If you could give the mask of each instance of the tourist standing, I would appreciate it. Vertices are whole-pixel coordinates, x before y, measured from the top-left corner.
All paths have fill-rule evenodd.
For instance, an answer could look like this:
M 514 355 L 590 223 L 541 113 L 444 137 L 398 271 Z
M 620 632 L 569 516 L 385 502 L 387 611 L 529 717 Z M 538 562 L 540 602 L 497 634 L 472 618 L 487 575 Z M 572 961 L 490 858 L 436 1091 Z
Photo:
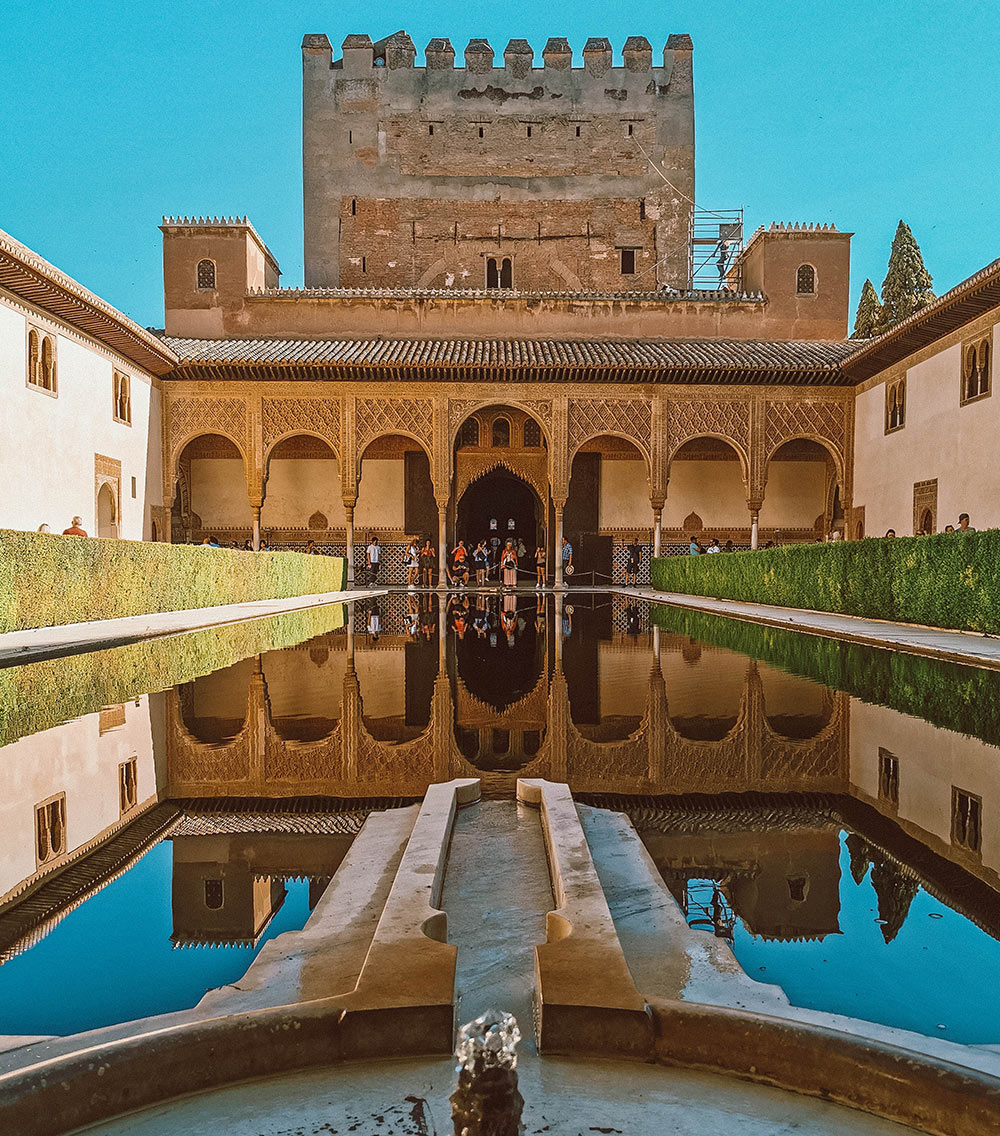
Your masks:
M 969 514 L 964 512 L 959 515 L 958 521 L 959 521 L 957 532 L 973 532 L 977 531 L 975 528 L 971 527 Z
M 377 536 L 373 535 L 366 550 L 366 560 L 369 585 L 375 584 L 378 576 L 380 560 L 380 550 Z
M 689 543 L 689 555 L 695 556 L 701 554 L 703 550 L 696 538 L 692 536 Z
M 547 554 L 544 545 L 539 545 L 535 551 L 536 583 L 535 587 L 538 589 L 544 588 L 546 581 L 546 566 Z
M 503 585 L 506 591 L 516 587 L 517 579 L 517 555 L 512 540 L 508 540 L 501 555 L 501 567 L 503 575 Z
M 88 536 L 87 532 L 82 527 L 82 517 L 78 516 L 74 516 L 70 527 L 63 531 L 63 535 L 68 535 L 84 537 Z
M 405 562 L 407 570 L 407 589 L 414 589 L 418 583 L 419 575 L 419 558 L 420 554 L 417 539 L 413 536 L 409 542 L 406 554 Z
M 466 587 L 468 580 L 469 569 L 467 555 L 467 551 L 463 540 L 460 539 L 452 554 L 452 568 L 453 582 L 457 582 L 460 587 Z
M 564 576 L 573 574 L 573 548 L 567 537 L 563 536 L 561 544 L 561 555 L 563 571 Z
M 433 579 L 436 557 L 436 553 L 431 543 L 430 538 L 427 538 L 420 552 L 420 573 L 422 582 L 425 587 L 434 587 Z
M 487 573 L 488 561 L 488 554 L 486 548 L 485 541 L 480 540 L 473 551 L 472 557 L 473 561 L 473 565 L 476 575 L 476 582 L 477 586 L 481 587 L 485 586 Z
M 637 579 L 641 561 L 641 550 L 637 538 L 634 537 L 627 550 L 626 571 L 626 586 L 637 586 Z
M 722 550 L 717 539 L 716 538 L 712 538 L 706 550 L 706 554 L 720 553 Z

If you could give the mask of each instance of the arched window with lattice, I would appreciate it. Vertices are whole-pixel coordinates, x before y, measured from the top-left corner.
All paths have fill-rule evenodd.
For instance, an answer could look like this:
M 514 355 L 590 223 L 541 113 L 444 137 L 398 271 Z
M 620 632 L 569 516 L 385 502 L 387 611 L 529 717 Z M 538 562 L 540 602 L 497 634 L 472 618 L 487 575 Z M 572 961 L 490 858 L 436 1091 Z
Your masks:
M 905 424 L 905 413 L 906 381 L 905 376 L 887 384 L 886 390 L 885 425 L 885 434 L 901 429 Z
M 991 366 L 992 360 L 991 344 L 986 338 L 975 344 L 970 344 L 965 347 L 964 354 L 961 400 L 963 404 L 991 394 Z
M 216 287 L 216 266 L 214 261 L 206 258 L 199 261 L 197 267 L 197 288 L 200 290 L 214 290 Z
M 541 448 L 542 444 L 542 438 L 541 429 L 539 425 L 534 419 L 529 417 L 524 421 L 524 446 L 527 448 Z
M 54 338 L 46 334 L 41 341 L 39 384 L 43 389 L 54 393 L 56 389 L 56 366 Z
M 41 337 L 39 332 L 32 327 L 28 332 L 27 355 L 27 383 L 36 386 L 41 386 Z
M 113 416 L 115 421 L 127 425 L 132 425 L 130 386 L 130 377 L 116 370 L 113 374 Z
M 510 446 L 511 427 L 510 422 L 507 418 L 501 416 L 494 419 L 492 426 L 492 443 L 494 447 L 505 447 Z
M 478 447 L 480 435 L 479 430 L 479 423 L 476 418 L 470 417 L 464 422 L 460 428 L 457 440 L 457 447 Z
M 814 267 L 809 264 L 804 264 L 799 266 L 796 275 L 796 293 L 800 295 L 811 295 L 816 293 L 816 273 Z

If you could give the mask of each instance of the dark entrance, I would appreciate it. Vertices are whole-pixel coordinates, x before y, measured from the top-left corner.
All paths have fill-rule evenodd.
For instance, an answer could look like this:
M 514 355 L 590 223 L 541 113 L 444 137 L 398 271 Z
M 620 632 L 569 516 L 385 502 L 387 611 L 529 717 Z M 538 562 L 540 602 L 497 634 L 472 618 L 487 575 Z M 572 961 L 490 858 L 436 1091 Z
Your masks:
M 536 492 L 517 476 L 504 468 L 499 468 L 477 479 L 465 490 L 458 504 L 456 523 L 456 539 L 464 539 L 467 546 L 473 547 L 479 540 L 491 537 L 490 520 L 497 519 L 497 535 L 504 541 L 510 536 L 523 540 L 530 558 L 544 530 L 542 507 Z M 514 521 L 513 531 L 508 527 L 510 518 Z

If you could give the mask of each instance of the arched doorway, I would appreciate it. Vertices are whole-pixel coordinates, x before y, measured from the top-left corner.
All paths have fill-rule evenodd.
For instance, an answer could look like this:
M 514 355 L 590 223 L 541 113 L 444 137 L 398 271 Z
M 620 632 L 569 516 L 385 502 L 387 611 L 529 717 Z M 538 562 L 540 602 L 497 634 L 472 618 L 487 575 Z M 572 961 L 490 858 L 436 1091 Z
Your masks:
M 615 435 L 598 435 L 583 442 L 572 457 L 569 493 L 564 512 L 563 531 L 573 548 L 573 564 L 577 579 L 584 575 L 595 583 L 610 583 L 614 577 L 616 546 L 619 564 L 623 565 L 624 546 L 635 537 L 642 547 L 642 564 L 649 564 L 652 515 L 649 494 L 649 468 L 646 456 L 632 441 Z
M 826 536 L 834 528 L 844 537 L 845 519 L 834 458 L 825 446 L 811 439 L 797 438 L 788 440 L 774 450 L 767 462 L 765 498 L 760 513 L 761 530 L 778 543 L 810 541 Z
M 117 508 L 113 491 L 109 483 L 102 484 L 98 493 L 97 506 L 98 536 L 102 538 L 113 539 L 118 537 Z
M 171 539 L 173 543 L 201 543 L 205 536 L 215 536 L 224 543 L 242 544 L 251 538 L 253 530 L 253 517 L 247 491 L 244 463 L 241 452 L 231 440 L 219 434 L 205 434 L 190 440 L 178 456 L 177 481 L 172 509 Z
M 716 436 L 700 436 L 686 440 L 672 455 L 669 470 L 669 484 L 663 522 L 676 551 L 687 551 L 687 543 L 692 537 L 704 542 L 714 537 L 724 546 L 730 539 L 736 547 L 748 547 L 750 538 L 744 465 L 739 451 L 729 442 Z
M 508 537 L 523 541 L 530 557 L 538 543 L 546 543 L 548 492 L 548 459 L 546 438 L 539 422 L 525 411 L 507 404 L 482 407 L 465 419 L 456 432 L 454 451 L 455 487 L 455 509 L 452 519 L 455 541 L 464 540 L 467 546 L 483 539 L 505 541 Z
M 264 499 L 261 514 L 262 534 L 271 545 L 300 545 L 311 539 L 325 544 L 342 538 L 345 522 L 339 461 L 335 452 L 327 442 L 315 436 L 299 434 L 278 441 L 266 457 L 264 472 Z
M 476 479 L 463 493 L 458 503 L 456 523 L 456 541 L 461 539 L 473 547 L 480 540 L 492 538 L 522 540 L 530 556 L 540 540 L 544 539 L 545 528 L 543 506 L 535 490 L 514 473 L 503 467 L 498 467 Z

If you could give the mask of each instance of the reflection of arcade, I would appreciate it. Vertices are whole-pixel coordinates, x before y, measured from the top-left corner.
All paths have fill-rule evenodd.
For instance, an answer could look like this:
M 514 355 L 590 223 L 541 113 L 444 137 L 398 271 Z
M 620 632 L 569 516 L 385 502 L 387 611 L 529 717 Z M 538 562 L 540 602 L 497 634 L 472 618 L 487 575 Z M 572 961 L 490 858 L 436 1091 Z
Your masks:
M 204 738 L 182 708 L 193 695 L 167 694 L 167 767 L 171 797 L 414 797 L 432 782 L 485 772 L 485 791 L 511 793 L 516 774 L 569 782 L 574 792 L 636 794 L 688 791 L 842 791 L 847 781 L 846 698 L 725 651 L 703 648 L 694 685 L 686 679 L 685 640 L 652 632 L 643 650 L 632 635 L 611 630 L 601 643 L 574 642 L 573 623 L 583 615 L 532 600 L 506 615 L 514 620 L 513 649 L 499 630 L 497 648 L 468 626 L 462 639 L 447 630 L 448 613 L 430 596 L 413 633 L 385 631 L 376 643 L 366 643 L 350 622 L 347 635 L 324 636 L 325 666 L 340 683 L 339 717 L 322 737 L 302 740 L 275 720 L 266 665 L 251 665 L 244 713 L 215 715 L 243 721 L 235 735 L 219 744 L 217 729 Z M 738 658 L 739 679 L 720 688 L 733 701 L 703 706 L 692 701 L 691 690 L 707 688 L 730 669 Z M 794 719 L 796 737 L 782 736 L 774 726 Z M 726 725 L 706 731 L 689 727 L 698 718 Z M 303 720 L 314 724 L 322 715 L 300 704 Z M 294 650 L 308 658 L 319 640 Z M 792 714 L 796 699 L 809 708 L 806 715 Z M 782 711 L 769 717 L 767 704 L 773 697 Z

